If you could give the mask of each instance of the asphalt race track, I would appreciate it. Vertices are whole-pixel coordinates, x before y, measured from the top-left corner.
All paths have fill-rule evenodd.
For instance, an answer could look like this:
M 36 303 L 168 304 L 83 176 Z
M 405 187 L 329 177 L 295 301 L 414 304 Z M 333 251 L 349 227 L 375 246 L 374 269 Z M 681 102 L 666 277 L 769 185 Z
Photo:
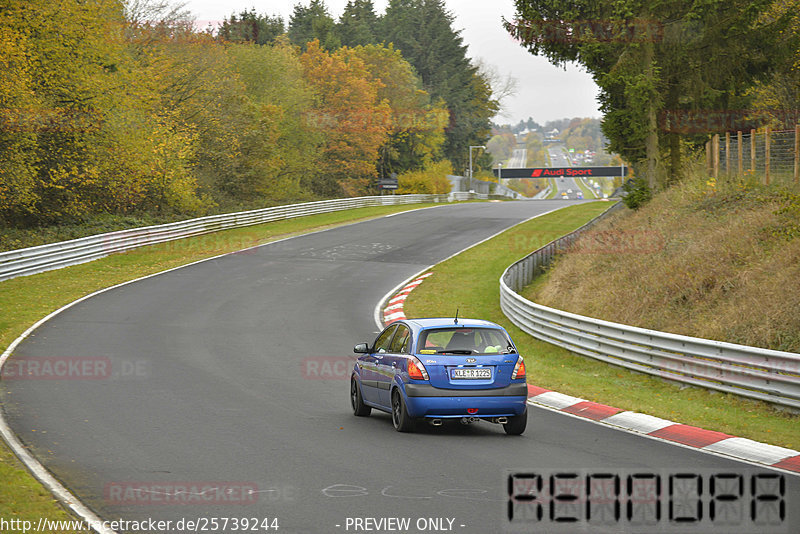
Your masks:
M 566 194 L 568 199 L 577 199 L 580 189 L 575 179 L 571 177 L 561 177 L 553 180 L 557 188 L 557 198 L 562 199 L 562 192 L 572 191 Z M 559 144 L 555 146 L 549 146 L 547 149 L 550 156 L 552 167 L 570 167 L 572 165 L 564 152 L 564 146 Z
M 71 308 L 45 324 L 20 345 L 11 361 L 74 359 L 110 364 L 112 373 L 81 380 L 3 380 L 2 403 L 10 426 L 49 470 L 88 505 L 106 519 L 146 520 L 277 518 L 282 533 L 356 532 L 353 518 L 411 518 L 410 532 L 445 530 L 468 533 L 502 532 L 506 525 L 508 494 L 506 470 L 590 470 L 713 474 L 755 469 L 748 465 L 634 435 L 530 406 L 527 432 L 521 437 L 507 437 L 498 425 L 427 427 L 413 434 L 395 433 L 387 413 L 359 419 L 350 414 L 347 372 L 354 344 L 374 338 L 373 307 L 389 290 L 427 266 L 536 214 L 575 202 L 554 200 L 450 205 L 406 213 L 303 236 L 186 267 L 102 293 Z M 798 532 L 799 477 L 785 475 L 788 520 L 756 530 L 763 532 Z M 669 515 L 665 508 L 659 523 L 645 530 L 658 533 Z M 740 532 L 731 526 L 703 532 Z M 587 532 L 620 532 L 615 526 Z M 234 532 L 233 526 L 214 529 L 210 532 Z M 571 524 L 559 533 L 582 531 Z M 204 488 L 198 496 L 190 488 Z

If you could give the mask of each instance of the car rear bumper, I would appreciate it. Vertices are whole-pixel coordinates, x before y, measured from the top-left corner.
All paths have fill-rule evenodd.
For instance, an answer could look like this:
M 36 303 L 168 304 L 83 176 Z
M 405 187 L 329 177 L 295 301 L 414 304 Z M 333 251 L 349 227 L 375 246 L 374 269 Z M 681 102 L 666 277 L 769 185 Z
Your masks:
M 413 384 L 406 384 L 407 408 L 410 416 L 415 418 L 420 417 L 448 418 L 453 417 L 490 417 L 519 415 L 525 412 L 527 397 L 527 384 L 521 383 L 502 388 L 475 390 L 462 390 L 442 389 L 427 385 Z
M 527 383 L 514 383 L 502 388 L 480 389 L 448 389 L 438 388 L 428 384 L 405 384 L 406 397 L 516 397 L 518 396 L 527 397 Z

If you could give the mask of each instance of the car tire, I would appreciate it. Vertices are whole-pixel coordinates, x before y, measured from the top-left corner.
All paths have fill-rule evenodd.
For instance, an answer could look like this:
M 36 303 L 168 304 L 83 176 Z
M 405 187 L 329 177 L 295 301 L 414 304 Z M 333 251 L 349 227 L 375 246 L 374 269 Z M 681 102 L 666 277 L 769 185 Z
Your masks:
M 371 407 L 364 404 L 359 384 L 356 378 L 352 376 L 351 381 L 351 390 L 350 395 L 351 405 L 354 415 L 362 417 L 369 416 L 371 412 Z
M 505 431 L 507 435 L 521 435 L 525 431 L 527 424 L 527 409 L 520 415 L 509 417 L 508 422 L 503 425 Z
M 402 396 L 396 388 L 392 394 L 392 420 L 394 428 L 399 432 L 410 432 L 412 429 L 412 421 L 408 413 L 406 405 Z

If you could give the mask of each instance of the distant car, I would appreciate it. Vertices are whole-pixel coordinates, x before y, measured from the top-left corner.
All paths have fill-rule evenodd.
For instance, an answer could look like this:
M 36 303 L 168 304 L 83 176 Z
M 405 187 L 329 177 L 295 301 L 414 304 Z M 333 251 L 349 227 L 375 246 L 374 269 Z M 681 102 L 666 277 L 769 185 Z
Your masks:
M 580 191 L 578 192 L 577 193 L 577 198 L 579 199 L 583 199 L 584 197 L 583 193 Z
M 527 423 L 527 389 L 525 363 L 505 329 L 494 323 L 475 319 L 429 318 L 398 321 L 386 327 L 372 343 L 360 343 L 354 347 L 354 352 L 360 354 L 353 367 L 350 385 L 351 408 L 356 416 L 368 416 L 373 408 L 392 414 L 393 427 L 400 432 L 412 431 L 416 421 L 426 421 L 435 426 L 441 426 L 444 420 L 455 420 L 467 424 L 482 420 L 502 424 L 507 434 L 518 435 L 524 433 Z
M 566 192 L 562 192 L 561 194 L 562 198 L 567 199 L 568 197 L 567 193 Z
M 568 189 L 567 192 L 569 194 L 571 194 L 573 191 L 570 189 Z

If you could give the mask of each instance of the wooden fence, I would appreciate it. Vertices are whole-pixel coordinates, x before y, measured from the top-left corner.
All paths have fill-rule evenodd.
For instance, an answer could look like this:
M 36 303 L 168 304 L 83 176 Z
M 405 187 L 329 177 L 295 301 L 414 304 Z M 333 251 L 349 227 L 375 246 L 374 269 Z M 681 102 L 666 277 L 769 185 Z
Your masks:
M 773 131 L 768 127 L 761 131 L 752 130 L 746 133 L 739 131 L 734 133 L 726 132 L 723 137 L 716 133 L 706 144 L 706 161 L 709 174 L 716 179 L 722 177 L 757 177 L 765 186 L 773 183 L 800 182 L 800 124 L 793 130 L 785 130 Z

